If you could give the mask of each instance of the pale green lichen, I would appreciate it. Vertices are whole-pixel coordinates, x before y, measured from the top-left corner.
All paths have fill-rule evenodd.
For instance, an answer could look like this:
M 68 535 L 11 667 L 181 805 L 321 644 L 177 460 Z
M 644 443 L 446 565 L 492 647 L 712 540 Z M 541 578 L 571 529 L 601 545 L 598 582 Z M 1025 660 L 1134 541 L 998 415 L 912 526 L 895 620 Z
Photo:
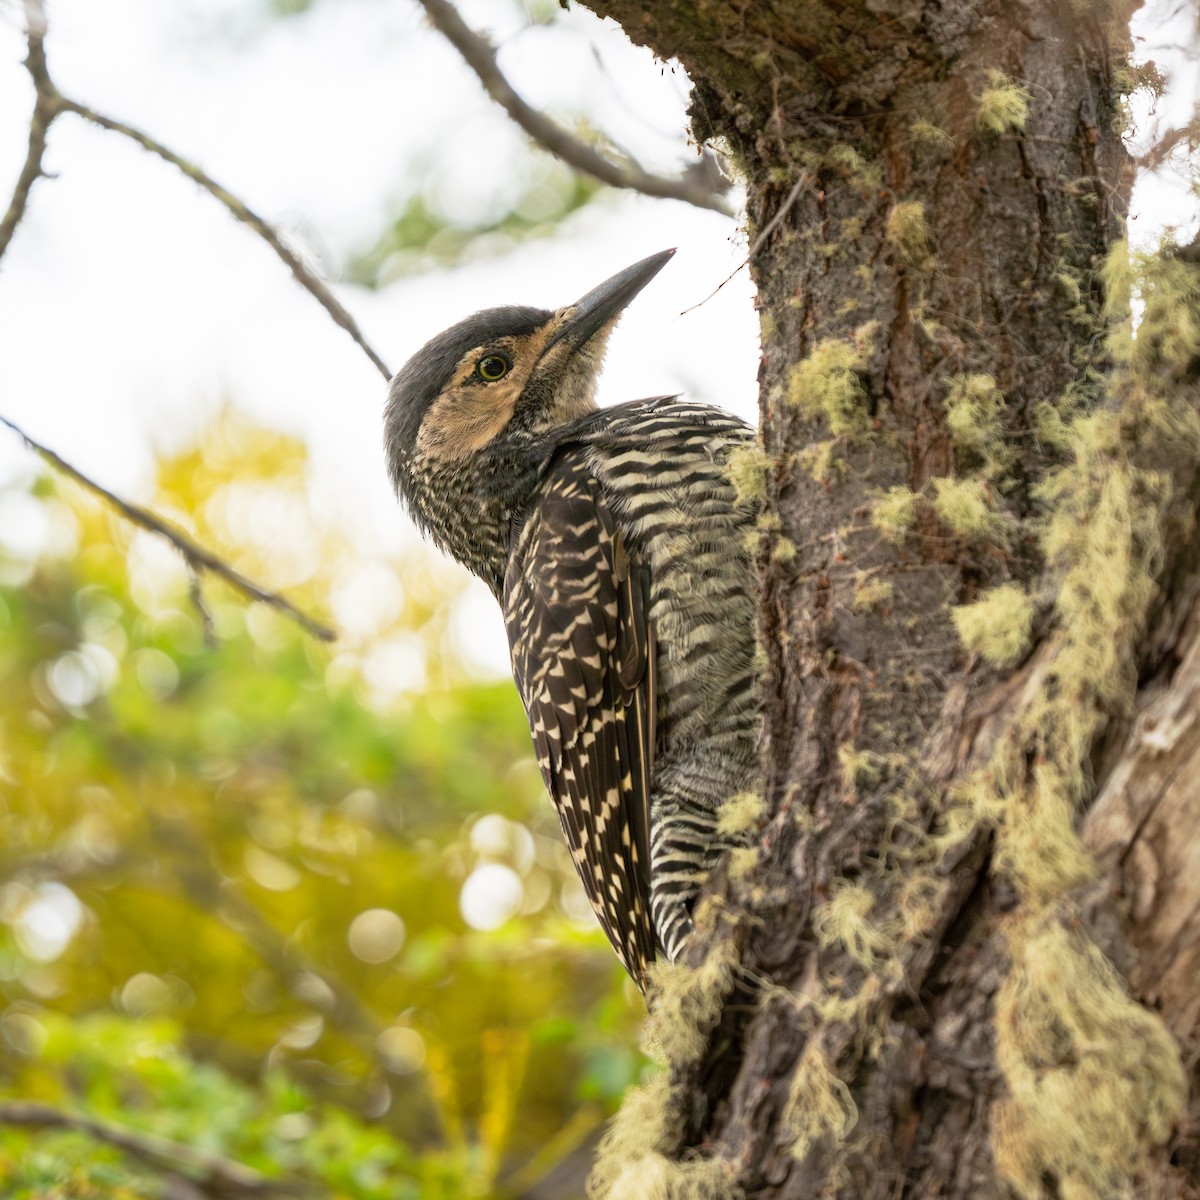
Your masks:
M 826 162 L 838 165 L 849 174 L 860 174 L 867 169 L 867 162 L 856 148 L 846 143 L 834 143 L 827 148 L 824 158 Z
M 728 1161 L 718 1158 L 677 1161 L 667 1154 L 672 1138 L 666 1122 L 670 1111 L 668 1073 L 662 1073 L 629 1090 L 601 1139 L 588 1184 L 588 1195 L 595 1200 L 734 1200 L 739 1194 L 732 1184 L 733 1168 Z
M 739 1200 L 744 1193 L 733 1185 L 734 1165 L 723 1159 L 691 1159 L 680 1162 L 659 1153 L 651 1153 L 629 1163 L 605 1185 L 592 1182 L 588 1194 L 595 1200 Z M 595 1170 L 591 1179 L 597 1179 Z
M 876 968 L 881 956 L 890 955 L 894 950 L 894 943 L 884 930 L 867 919 L 876 903 L 876 898 L 868 888 L 861 884 L 840 879 L 834 886 L 829 899 L 813 911 L 812 922 L 814 934 L 822 946 L 840 945 L 853 960 L 868 968 Z
M 1004 521 L 992 507 L 988 490 L 980 480 L 940 477 L 933 480 L 934 495 L 931 502 L 936 514 L 953 533 L 965 538 L 980 538 L 998 533 L 1003 529 Z
M 1060 270 L 1051 277 L 1075 304 L 1079 304 L 1083 299 L 1083 294 L 1079 279 L 1075 273 L 1067 270 Z
M 783 1116 L 783 1126 L 791 1139 L 790 1153 L 798 1159 L 803 1159 L 823 1142 L 843 1143 L 858 1121 L 858 1111 L 847 1085 L 831 1069 L 826 1056 L 814 1038 L 810 1037 L 793 1071 Z
M 766 813 L 765 799 L 753 792 L 742 792 L 729 797 L 720 808 L 718 814 L 717 833 L 724 837 L 735 837 L 755 830 L 761 823 Z
M 759 444 L 754 443 L 734 449 L 727 460 L 726 473 L 735 490 L 735 502 L 740 505 L 755 505 L 765 500 L 767 493 L 767 474 L 772 461 Z
M 997 474 L 1011 463 L 1012 453 L 1001 418 L 1005 399 L 990 374 L 974 374 L 953 376 L 945 402 L 947 422 L 955 448 L 972 453 L 982 460 L 984 471 L 988 476 Z
M 891 582 L 859 571 L 855 577 L 855 587 L 852 607 L 854 612 L 865 613 L 875 609 L 885 607 L 893 599 L 894 587 Z
M 1153 61 L 1147 61 L 1140 63 L 1116 63 L 1112 71 L 1112 79 L 1114 90 L 1119 94 L 1127 96 L 1137 91 L 1144 91 L 1154 99 L 1160 98 L 1165 92 L 1169 79 Z
M 800 450 L 796 455 L 796 464 L 818 482 L 828 481 L 844 464 L 836 452 L 840 440 L 835 437 L 812 443 Z
M 1083 273 L 1078 269 L 1064 263 L 1052 276 L 1053 281 L 1070 302 L 1070 307 L 1062 314 L 1068 319 L 1082 332 L 1090 335 L 1100 331 L 1100 321 Z
M 921 496 L 906 487 L 891 487 L 886 494 L 875 499 L 870 515 L 871 523 L 889 543 L 898 544 L 903 542 L 915 523 Z
M 1142 371 L 1159 361 L 1175 370 L 1184 370 L 1200 353 L 1200 305 L 1197 294 L 1197 267 L 1164 248 L 1157 254 L 1133 254 L 1122 242 L 1109 255 L 1101 274 L 1108 299 L 1106 310 L 1111 315 L 1136 305 L 1142 310 L 1136 328 L 1131 320 L 1126 320 L 1109 336 L 1108 345 L 1115 358 L 1132 369 Z
M 1131 614 L 1143 614 L 1156 590 L 1150 570 L 1161 546 L 1153 499 L 1168 483 L 1153 472 L 1139 471 L 1123 460 L 1116 414 L 1107 411 L 1075 420 L 1072 427 L 1075 462 L 1052 475 L 1036 492 L 1052 513 L 1042 534 L 1043 549 L 1049 561 L 1065 567 L 1056 603 L 1064 627 L 1065 653 L 1057 657 L 1054 671 L 1059 684 L 1074 695 L 1113 698 L 1131 684 L 1131 665 L 1118 662 L 1119 632 L 1127 628 Z
M 886 239 L 893 248 L 901 263 L 920 269 L 926 269 L 932 262 L 928 229 L 925 214 L 925 205 L 920 201 L 906 201 L 893 206 L 887 217 L 885 232 Z
M 1040 446 L 1053 451 L 1063 451 L 1069 446 L 1071 429 L 1069 425 L 1056 405 L 1046 401 L 1039 401 L 1034 406 L 1031 413 L 1031 424 Z
M 624 1170 L 626 1165 L 658 1153 L 667 1139 L 666 1114 L 668 1107 L 669 1077 L 663 1072 L 628 1090 L 619 1109 L 601 1140 L 592 1177 L 593 1182 L 609 1186 Z
M 855 147 L 847 143 L 833 143 L 816 149 L 810 142 L 800 143 L 799 162 L 811 171 L 820 172 L 837 172 L 862 191 L 875 191 L 882 183 L 882 170 L 879 163 L 868 159 Z
M 1133 1197 L 1155 1149 L 1167 1140 L 1186 1103 L 1179 1053 L 1158 1016 L 1130 999 L 1119 976 L 1087 938 L 1074 913 L 1073 891 L 1095 877 L 1095 867 L 1077 829 L 1079 803 L 1092 784 L 1087 769 L 1096 738 L 1114 712 L 1130 708 L 1138 683 L 1133 650 L 1155 598 L 1170 480 L 1147 464 L 1181 452 L 1200 455 L 1200 425 L 1184 380 L 1200 350 L 1200 270 L 1167 254 L 1130 260 L 1125 247 L 1115 247 L 1105 271 L 1111 314 L 1127 313 L 1108 345 L 1118 365 L 1107 380 L 1109 406 L 1070 419 L 1061 444 L 1071 456 L 1035 492 L 1047 515 L 1041 531 L 1042 551 L 1058 582 L 1053 628 L 1041 645 L 1039 669 L 987 764 L 970 778 L 972 795 L 956 794 L 958 812 L 972 810 L 995 828 L 995 864 L 1013 883 L 1019 903 L 1008 933 L 1012 965 L 996 996 L 996 1053 L 1007 1095 L 993 1111 L 992 1136 L 996 1167 L 1019 1197 Z M 1133 295 L 1144 303 L 1136 332 L 1127 310 Z
M 1018 131 L 1024 128 L 1028 117 L 1032 96 L 1028 89 L 998 70 L 989 69 L 987 85 L 976 99 L 976 122 L 981 130 L 995 134 L 1002 134 L 1011 130 Z
M 724 999 L 732 988 L 738 962 L 737 949 L 728 938 L 713 945 L 701 965 L 695 968 L 679 963 L 657 963 L 651 971 L 651 1012 L 646 1025 L 647 1041 L 659 1048 L 666 1061 L 673 1066 L 684 1066 L 697 1060 L 706 1047 L 708 1032 L 719 1016 Z
M 878 752 L 865 748 L 857 748 L 848 742 L 838 747 L 837 758 L 847 785 L 853 789 L 864 787 L 871 787 L 878 783 L 884 766 L 884 759 Z
M 951 150 L 954 146 L 954 139 L 948 132 L 925 118 L 917 118 L 910 126 L 910 132 L 915 142 L 939 150 Z
M 1048 903 L 1067 890 L 1090 881 L 1094 875 L 1094 865 L 1077 831 L 1075 766 L 1065 771 L 1060 763 L 1048 758 L 1033 768 L 1013 804 L 1011 796 L 1003 815 L 1003 822 L 996 850 L 996 863 L 1019 887 L 1023 895 L 1031 904 Z
M 1063 1199 L 1133 1196 L 1137 1177 L 1147 1165 L 1147 1146 L 1165 1142 L 1186 1106 L 1187 1087 L 1178 1049 L 1159 1018 L 1132 1001 L 1116 971 L 1079 928 L 1067 928 L 1057 913 L 1020 917 L 1008 930 L 1012 962 L 995 1000 L 996 1057 L 1008 1094 L 992 1111 L 992 1146 L 998 1172 L 1024 1200 L 1045 1197 L 1048 1186 Z
M 1013 584 L 1004 584 L 990 590 L 977 601 L 951 609 L 951 615 L 960 639 L 967 650 L 980 656 L 995 667 L 1005 668 L 1015 663 L 1028 648 L 1035 608 L 1032 599 L 1019 587 Z
M 867 397 L 857 374 L 864 366 L 864 355 L 860 349 L 841 339 L 828 338 L 820 340 L 807 357 L 790 371 L 788 390 L 788 401 L 809 416 L 824 416 L 831 433 L 835 435 L 865 432 L 870 428 L 866 407 Z
M 781 536 L 776 539 L 772 547 L 771 554 L 773 561 L 784 567 L 794 561 L 798 553 L 796 545 L 790 539 Z
M 759 852 L 757 848 L 750 847 L 748 848 L 736 848 L 729 852 L 729 877 L 737 883 L 745 883 L 757 865 L 759 857 Z

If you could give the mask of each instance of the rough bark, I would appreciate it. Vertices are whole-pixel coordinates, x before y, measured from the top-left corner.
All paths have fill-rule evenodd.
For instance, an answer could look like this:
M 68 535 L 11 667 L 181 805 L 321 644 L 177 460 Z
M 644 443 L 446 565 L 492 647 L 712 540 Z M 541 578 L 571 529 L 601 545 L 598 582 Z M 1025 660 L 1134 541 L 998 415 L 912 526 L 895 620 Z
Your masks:
M 1196 337 L 1171 322 L 1197 319 L 1200 281 L 1186 254 L 1149 263 L 1136 285 L 1151 302 L 1136 344 L 1122 332 L 1121 295 L 1132 273 L 1112 267 L 1132 177 L 1119 134 L 1129 9 L 1000 0 L 778 0 L 772 3 L 597 0 L 589 6 L 691 73 L 695 134 L 723 145 L 745 178 L 754 271 L 762 317 L 761 408 L 768 518 L 763 524 L 761 629 L 767 663 L 767 818 L 757 859 L 734 862 L 704 909 L 710 935 L 695 948 L 695 976 L 665 988 L 656 1019 L 673 1068 L 669 1086 L 632 1100 L 598 1168 L 596 1190 L 619 1196 L 653 1175 L 658 1195 L 1040 1197 L 1200 1195 L 1195 1067 L 1200 1036 L 1200 590 L 1191 543 L 1199 494 Z M 671 1032 L 679 1022 L 707 1033 L 703 1047 Z M 1189 1116 L 1184 1063 L 1194 1076 Z

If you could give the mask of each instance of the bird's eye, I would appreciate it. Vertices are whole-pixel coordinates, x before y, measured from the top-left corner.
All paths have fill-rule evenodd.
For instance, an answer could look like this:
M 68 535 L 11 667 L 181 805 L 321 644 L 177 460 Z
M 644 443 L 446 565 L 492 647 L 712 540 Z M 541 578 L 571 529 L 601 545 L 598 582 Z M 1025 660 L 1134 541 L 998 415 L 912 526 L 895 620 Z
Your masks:
M 504 377 L 512 369 L 512 361 L 506 354 L 492 353 L 485 356 L 478 361 L 476 368 L 476 372 L 481 379 L 488 382 L 494 382 Z

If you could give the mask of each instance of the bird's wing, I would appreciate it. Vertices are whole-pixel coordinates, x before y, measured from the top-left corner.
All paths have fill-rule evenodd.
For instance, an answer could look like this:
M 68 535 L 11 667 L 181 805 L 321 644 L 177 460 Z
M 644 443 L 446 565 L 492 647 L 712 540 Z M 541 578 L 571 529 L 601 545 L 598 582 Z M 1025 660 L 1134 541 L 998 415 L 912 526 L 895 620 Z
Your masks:
M 649 906 L 649 790 L 653 765 L 655 688 L 653 631 L 649 621 L 649 568 L 627 547 L 581 448 L 565 451 L 548 472 L 532 513 L 516 535 L 504 586 L 503 605 L 515 679 L 528 715 L 538 761 L 588 898 L 623 964 L 642 989 L 657 946 Z

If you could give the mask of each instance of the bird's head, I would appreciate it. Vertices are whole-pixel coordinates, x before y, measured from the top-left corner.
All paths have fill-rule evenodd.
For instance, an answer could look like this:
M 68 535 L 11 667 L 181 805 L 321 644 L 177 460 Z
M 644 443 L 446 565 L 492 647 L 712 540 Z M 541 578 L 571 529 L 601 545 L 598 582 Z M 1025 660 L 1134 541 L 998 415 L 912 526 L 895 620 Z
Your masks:
M 474 495 L 509 484 L 514 464 L 550 431 L 590 412 L 606 343 L 623 309 L 675 253 L 667 249 L 616 274 L 572 304 L 553 311 L 527 307 L 504 307 L 479 311 L 426 343 L 392 379 L 385 414 L 385 447 L 392 483 L 419 523 L 443 545 L 451 541 L 439 528 L 438 508 L 471 501 L 455 483 L 465 484 Z

